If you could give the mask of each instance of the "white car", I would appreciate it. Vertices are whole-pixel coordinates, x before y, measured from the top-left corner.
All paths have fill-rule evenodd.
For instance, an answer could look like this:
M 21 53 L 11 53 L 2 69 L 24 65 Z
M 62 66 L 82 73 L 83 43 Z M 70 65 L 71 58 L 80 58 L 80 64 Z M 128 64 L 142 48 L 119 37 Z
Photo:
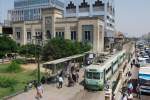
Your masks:
M 138 64 L 139 62 L 140 66 L 144 66 L 146 64 L 146 60 L 149 58 L 138 57 Z

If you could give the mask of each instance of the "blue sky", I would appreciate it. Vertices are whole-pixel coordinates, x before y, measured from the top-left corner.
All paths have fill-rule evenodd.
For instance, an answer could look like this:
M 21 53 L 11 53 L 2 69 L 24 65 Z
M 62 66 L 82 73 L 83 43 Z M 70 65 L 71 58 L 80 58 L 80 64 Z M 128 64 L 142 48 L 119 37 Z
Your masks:
M 115 0 L 116 10 L 116 24 L 117 30 L 127 33 L 130 33 L 131 37 L 133 35 L 137 36 L 146 33 L 150 32 L 150 0 Z M 13 8 L 13 1 L 15 0 L 0 0 L 0 22 L 6 18 L 7 16 L 7 10 Z

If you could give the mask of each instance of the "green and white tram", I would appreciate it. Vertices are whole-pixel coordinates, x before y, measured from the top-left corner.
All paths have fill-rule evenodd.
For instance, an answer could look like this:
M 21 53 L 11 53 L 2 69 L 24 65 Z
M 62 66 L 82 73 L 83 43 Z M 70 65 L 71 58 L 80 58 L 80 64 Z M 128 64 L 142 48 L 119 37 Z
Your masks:
M 103 63 L 95 63 L 91 65 L 87 66 L 87 68 L 85 70 L 84 80 L 85 86 L 84 84 L 85 88 L 93 90 L 102 90 L 104 87 L 104 85 L 106 81 L 107 80 L 111 79 L 111 78 L 115 72 L 116 72 L 119 67 L 123 62 L 125 60 L 126 52 L 124 51 L 122 51 L 112 56 L 107 60 Z

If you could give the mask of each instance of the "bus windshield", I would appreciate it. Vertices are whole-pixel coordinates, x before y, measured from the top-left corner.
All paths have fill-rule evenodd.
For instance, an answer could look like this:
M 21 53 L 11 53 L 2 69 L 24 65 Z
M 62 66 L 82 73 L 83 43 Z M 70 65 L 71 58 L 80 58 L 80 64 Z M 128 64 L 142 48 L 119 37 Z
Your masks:
M 86 72 L 86 77 L 89 79 L 100 79 L 100 73 L 98 72 Z

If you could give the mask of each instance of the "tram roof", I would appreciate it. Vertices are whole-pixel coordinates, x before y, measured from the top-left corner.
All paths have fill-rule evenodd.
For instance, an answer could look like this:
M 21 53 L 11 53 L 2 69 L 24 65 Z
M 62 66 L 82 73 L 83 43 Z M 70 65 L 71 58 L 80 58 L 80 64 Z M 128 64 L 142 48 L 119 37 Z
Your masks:
M 88 66 L 86 69 L 86 70 L 90 69 L 103 70 L 104 69 L 101 65 L 100 63 L 96 63 L 98 64 L 93 64 Z M 101 67 L 100 68 L 100 66 L 101 66 Z
M 109 58 L 105 59 L 106 60 L 102 63 L 96 63 L 88 66 L 86 69 L 97 69 L 102 70 L 106 68 L 109 68 L 111 66 L 112 62 L 113 61 L 115 61 L 113 60 L 118 58 L 117 54 L 118 55 L 119 55 L 123 53 L 124 52 L 126 51 L 121 51 L 114 54 L 105 56 Z

